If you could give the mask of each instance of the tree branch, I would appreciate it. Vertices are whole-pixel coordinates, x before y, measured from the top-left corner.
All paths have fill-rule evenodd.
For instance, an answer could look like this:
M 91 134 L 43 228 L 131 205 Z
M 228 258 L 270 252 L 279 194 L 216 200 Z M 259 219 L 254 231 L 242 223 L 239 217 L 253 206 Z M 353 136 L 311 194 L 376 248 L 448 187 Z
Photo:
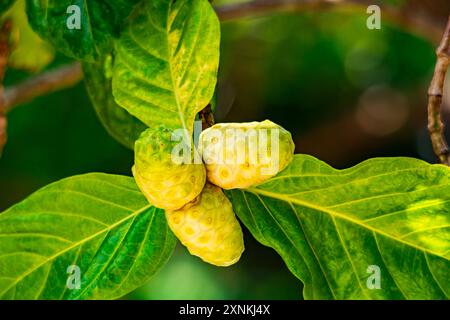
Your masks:
M 434 151 L 442 164 L 450 165 L 450 151 L 445 136 L 444 124 L 442 120 L 441 108 L 444 90 L 445 79 L 450 62 L 450 16 L 441 42 L 436 51 L 437 59 L 433 77 L 428 92 L 428 128 Z
M 76 62 L 71 64 L 66 65 L 57 69 L 45 72 L 22 83 L 16 86 L 5 89 L 4 96 L 4 107 L 6 112 L 9 112 L 14 106 L 26 103 L 37 97 L 70 87 L 78 83 L 83 77 L 82 71 L 80 63 Z

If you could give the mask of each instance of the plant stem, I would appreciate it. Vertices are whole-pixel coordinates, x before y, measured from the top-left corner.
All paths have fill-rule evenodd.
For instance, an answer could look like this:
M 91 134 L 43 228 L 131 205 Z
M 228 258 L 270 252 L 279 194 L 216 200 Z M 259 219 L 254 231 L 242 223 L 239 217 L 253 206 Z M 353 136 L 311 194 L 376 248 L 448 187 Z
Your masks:
M 428 128 L 434 151 L 442 164 L 450 165 L 450 151 L 445 136 L 444 124 L 442 118 L 442 114 L 441 109 L 444 90 L 445 79 L 450 62 L 450 16 L 440 44 L 436 51 L 437 59 L 433 77 L 428 92 Z

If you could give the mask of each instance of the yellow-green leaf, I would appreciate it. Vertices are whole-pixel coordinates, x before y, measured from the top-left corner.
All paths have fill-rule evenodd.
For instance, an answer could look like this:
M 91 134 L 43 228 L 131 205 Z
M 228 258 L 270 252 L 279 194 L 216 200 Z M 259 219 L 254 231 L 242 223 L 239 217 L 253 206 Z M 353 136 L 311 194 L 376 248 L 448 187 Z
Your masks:
M 84 78 L 88 94 L 99 119 L 109 134 L 123 145 L 132 150 L 134 149 L 134 144 L 138 137 L 147 127 L 140 121 L 131 115 L 124 109 L 117 105 L 112 95 L 111 79 L 107 73 L 109 72 L 108 68 L 112 57 L 108 55 L 94 63 L 83 62 L 83 66 Z
M 0 214 L 0 299 L 108 299 L 119 298 L 144 283 L 165 264 L 173 251 L 176 241 L 167 224 L 163 211 L 150 206 L 135 184 L 132 178 L 121 176 L 94 173 L 68 178 L 44 187 L 20 203 Z M 81 280 L 77 289 L 76 280 L 69 278 L 77 266 Z
M 387 158 L 371 159 L 347 170 L 337 170 L 310 156 L 296 155 L 291 165 L 277 176 L 258 186 L 243 190 L 228 191 L 235 211 L 257 239 L 262 243 L 275 249 L 282 257 L 291 271 L 305 284 L 303 296 L 308 299 L 450 299 L 450 168 L 440 165 L 431 165 L 422 161 L 408 158 Z M 380 276 L 379 289 L 375 277 Z
M 192 133 L 195 115 L 206 106 L 212 99 L 216 83 L 219 60 L 220 32 L 220 23 L 208 0 L 155 0 L 146 2 L 138 11 L 138 13 L 116 43 L 116 55 L 113 78 L 113 94 L 117 103 L 150 127 L 156 124 L 162 124 L 171 129 L 186 129 Z

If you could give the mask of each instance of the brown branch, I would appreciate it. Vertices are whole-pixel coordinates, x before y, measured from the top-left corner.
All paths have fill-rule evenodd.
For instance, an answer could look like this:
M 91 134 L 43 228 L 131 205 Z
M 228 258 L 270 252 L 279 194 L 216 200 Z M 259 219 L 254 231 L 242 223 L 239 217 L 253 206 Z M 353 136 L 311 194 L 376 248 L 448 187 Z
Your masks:
M 5 89 L 4 96 L 4 105 L 6 112 L 9 112 L 14 106 L 26 103 L 33 100 L 34 98 L 73 86 L 82 80 L 83 76 L 80 63 L 76 62 L 76 63 L 69 64 L 54 70 L 49 71 L 32 78 L 16 86 Z
M 4 100 L 3 83 L 4 77 L 6 70 L 9 54 L 9 36 L 11 29 L 11 21 L 7 20 L 2 24 L 0 31 L 0 155 L 1 155 L 3 148 L 6 143 L 7 137 L 7 125 L 6 112 L 4 104 Z
M 326 1 L 310 0 L 256 0 L 240 3 L 234 3 L 221 6 L 215 8 L 217 15 L 221 21 L 225 21 L 260 15 L 275 11 L 280 12 L 289 12 L 303 10 L 305 6 L 320 2 L 324 3 Z
M 348 6 L 366 10 L 364 9 L 378 1 L 368 0 L 341 0 L 337 1 L 325 0 L 254 0 L 249 2 L 230 4 L 216 7 L 216 11 L 219 17 L 222 22 L 252 16 L 258 16 L 276 12 L 296 12 L 303 11 L 307 9 L 327 9 L 338 6 Z M 429 39 L 438 41 L 440 34 L 440 21 L 434 17 L 424 14 L 423 10 L 418 10 L 409 7 L 403 8 L 387 5 L 380 5 L 383 17 L 397 25 L 404 27 L 407 30 L 411 30 Z
M 428 92 L 428 128 L 434 151 L 442 164 L 450 165 L 450 151 L 445 136 L 444 124 L 442 120 L 441 109 L 444 90 L 445 79 L 450 62 L 450 16 L 441 42 L 436 51 L 437 59 L 433 77 Z
M 321 0 L 252 0 L 254 1 L 227 5 L 216 7 L 215 9 L 221 21 L 225 21 L 257 15 L 266 14 L 270 12 L 285 12 L 300 11 L 309 8 L 317 8 L 321 9 L 344 4 L 356 6 L 360 8 L 372 4 L 373 0 L 343 0 L 339 1 Z M 16 106 L 28 102 L 37 97 L 72 86 L 82 79 L 82 73 L 79 64 L 73 64 L 68 66 L 64 66 L 59 69 L 40 75 L 14 87 L 5 89 L 6 111 L 9 111 Z M 419 10 L 413 10 L 386 6 L 382 6 L 383 15 L 409 30 L 413 30 L 433 40 L 439 37 L 438 29 L 439 21 L 431 17 L 426 18 Z
M 323 9 L 332 7 L 346 5 L 355 5 L 359 7 L 367 6 L 373 4 L 373 0 L 340 0 L 336 1 L 326 0 L 252 0 L 254 1 L 249 1 L 227 4 L 214 8 L 219 18 L 222 22 L 249 17 L 259 16 L 269 14 L 276 12 L 280 13 L 283 12 L 294 12 L 305 11 L 305 9 Z

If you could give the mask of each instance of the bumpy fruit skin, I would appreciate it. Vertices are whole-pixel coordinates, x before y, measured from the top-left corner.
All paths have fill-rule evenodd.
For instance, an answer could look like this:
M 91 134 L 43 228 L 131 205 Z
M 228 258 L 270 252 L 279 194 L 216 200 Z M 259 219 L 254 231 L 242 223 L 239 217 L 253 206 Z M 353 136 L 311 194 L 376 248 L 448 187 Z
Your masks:
M 185 163 L 178 163 L 173 161 L 172 154 L 173 148 L 181 142 L 171 141 L 172 131 L 162 126 L 155 128 L 150 128 L 143 132 L 135 144 L 135 164 L 132 170 L 136 182 L 139 187 L 150 203 L 155 206 L 167 210 L 175 210 L 180 208 L 197 197 L 203 189 L 206 179 L 205 168 L 203 164 Z
M 243 234 L 239 223 L 232 209 L 232 205 L 219 187 L 206 183 L 205 188 L 197 199 L 180 210 L 165 213 L 171 229 L 184 246 L 186 246 L 191 254 L 199 257 L 206 262 L 218 266 L 228 266 L 234 264 L 239 260 L 244 248 Z
M 206 165 L 208 181 L 224 189 L 247 188 L 265 181 L 274 176 L 281 171 L 292 161 L 295 147 L 291 134 L 286 129 L 268 120 L 261 122 L 239 123 L 225 123 L 217 124 L 203 131 L 200 136 L 199 151 Z M 260 143 L 260 137 L 264 131 L 267 138 L 264 143 Z M 275 140 L 278 144 L 278 150 L 273 144 Z M 258 155 L 266 153 L 263 157 Z

